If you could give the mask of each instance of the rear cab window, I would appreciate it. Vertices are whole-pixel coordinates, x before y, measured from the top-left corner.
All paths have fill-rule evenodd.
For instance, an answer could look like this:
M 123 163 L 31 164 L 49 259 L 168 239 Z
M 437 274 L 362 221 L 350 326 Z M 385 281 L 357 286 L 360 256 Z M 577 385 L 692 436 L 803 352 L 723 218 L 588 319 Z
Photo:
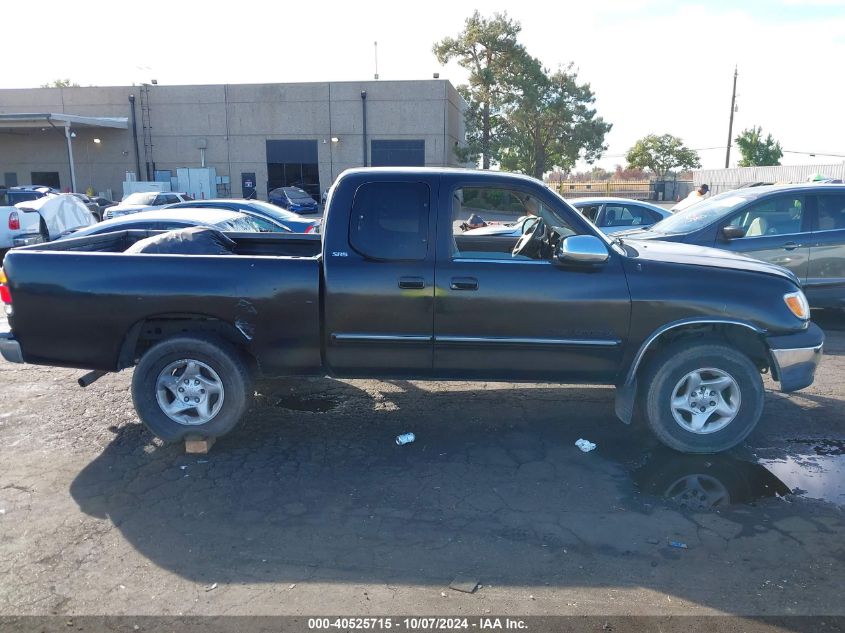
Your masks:
M 427 257 L 429 246 L 429 231 L 431 195 L 427 184 L 418 182 L 372 182 L 362 184 L 355 192 L 349 226 L 349 243 L 353 250 L 368 259 L 388 261 L 421 261 Z

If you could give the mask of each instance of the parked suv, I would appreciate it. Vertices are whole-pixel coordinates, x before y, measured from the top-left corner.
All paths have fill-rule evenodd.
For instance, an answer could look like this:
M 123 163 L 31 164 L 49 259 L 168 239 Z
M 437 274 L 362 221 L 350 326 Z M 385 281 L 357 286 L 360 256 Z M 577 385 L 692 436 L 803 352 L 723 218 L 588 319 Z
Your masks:
M 674 241 L 713 247 L 738 252 L 782 266 L 792 271 L 801 282 L 811 306 L 815 308 L 845 308 L 845 184 L 808 184 L 763 186 L 725 192 L 704 200 L 663 220 L 646 230 L 628 231 L 616 234 L 625 239 Z
M 5 190 L 6 198 L 6 204 L 12 206 L 18 203 L 37 199 L 45 196 L 49 194 L 57 194 L 61 191 L 50 187 L 36 185 L 13 186 Z

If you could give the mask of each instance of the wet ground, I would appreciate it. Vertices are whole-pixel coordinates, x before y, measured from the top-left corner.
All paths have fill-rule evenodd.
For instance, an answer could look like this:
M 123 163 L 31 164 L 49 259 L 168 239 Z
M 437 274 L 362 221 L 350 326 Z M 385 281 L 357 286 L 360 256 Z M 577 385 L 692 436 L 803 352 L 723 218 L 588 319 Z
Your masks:
M 763 422 L 742 448 L 717 456 L 683 456 L 662 447 L 645 435 L 614 420 L 612 389 L 601 387 L 444 382 L 299 380 L 261 381 L 254 407 L 241 427 L 216 443 L 208 456 L 185 456 L 180 446 L 163 446 L 138 425 L 128 392 L 130 373 L 107 376 L 84 391 L 74 383 L 80 372 L 0 364 L 0 614 L 247 614 L 384 613 L 649 614 L 845 614 L 840 592 L 845 583 L 845 393 L 845 326 L 836 315 L 818 315 L 828 334 L 827 355 L 815 385 L 789 397 L 769 390 Z M 448 587 L 460 575 L 482 585 L 471 594 Z M 573 445 L 581 437 L 598 444 L 594 451 L 584 454 Z M 394 437 L 411 430 L 416 442 L 397 447 Z

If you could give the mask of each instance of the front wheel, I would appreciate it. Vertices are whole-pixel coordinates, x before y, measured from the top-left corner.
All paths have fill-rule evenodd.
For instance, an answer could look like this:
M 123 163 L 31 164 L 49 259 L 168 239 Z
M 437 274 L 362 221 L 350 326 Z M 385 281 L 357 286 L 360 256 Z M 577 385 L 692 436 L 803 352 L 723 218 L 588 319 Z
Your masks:
M 660 441 L 671 448 L 686 453 L 715 453 L 730 449 L 744 440 L 755 427 L 762 414 L 764 393 L 760 372 L 747 356 L 719 340 L 709 340 L 697 342 L 687 340 L 675 343 L 662 350 L 649 364 L 642 378 L 643 409 L 648 426 Z
M 245 413 L 252 393 L 251 375 L 240 352 L 224 341 L 206 337 L 185 335 L 165 340 L 151 347 L 141 358 L 134 372 L 132 383 L 133 402 L 140 419 L 155 436 L 167 441 L 177 441 L 190 434 L 205 437 L 219 437 L 230 431 Z

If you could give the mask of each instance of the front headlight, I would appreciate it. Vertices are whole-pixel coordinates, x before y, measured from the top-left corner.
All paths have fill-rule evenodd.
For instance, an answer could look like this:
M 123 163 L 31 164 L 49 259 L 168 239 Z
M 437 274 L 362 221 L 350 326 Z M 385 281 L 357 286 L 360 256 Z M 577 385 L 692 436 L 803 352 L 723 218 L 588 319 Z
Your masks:
M 785 294 L 783 298 L 787 306 L 794 315 L 800 319 L 807 320 L 810 318 L 810 310 L 808 302 L 803 292 L 799 290 L 795 292 Z

